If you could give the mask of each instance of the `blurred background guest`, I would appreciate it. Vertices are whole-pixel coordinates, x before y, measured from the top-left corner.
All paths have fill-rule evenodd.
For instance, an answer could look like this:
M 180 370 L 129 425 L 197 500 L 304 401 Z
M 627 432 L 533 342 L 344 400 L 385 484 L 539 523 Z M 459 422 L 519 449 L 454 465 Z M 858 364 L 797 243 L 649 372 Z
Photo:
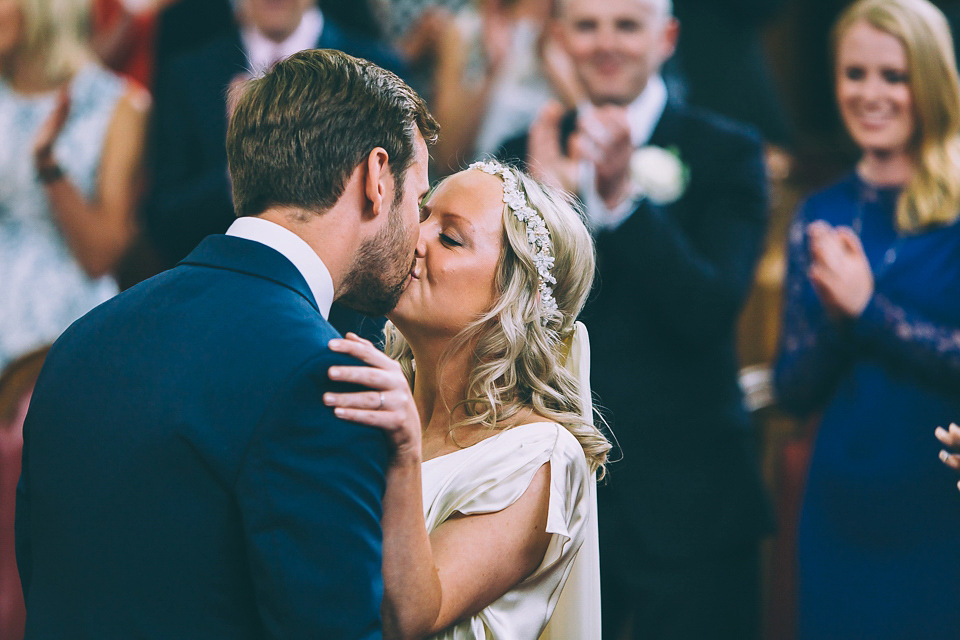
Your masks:
M 418 23 L 422 21 L 425 15 L 440 10 L 449 13 L 454 13 L 473 0 L 371 0 L 378 5 L 375 10 L 381 16 L 388 35 L 393 41 L 400 41 L 417 29 Z
M 101 67 L 89 47 L 90 0 L 0 0 L 0 129 L 3 133 L 0 157 L 0 368 L 18 355 L 56 338 L 70 323 L 118 291 L 111 272 L 126 251 L 135 233 L 134 212 L 138 202 L 149 98 L 144 91 Z
M 541 108 L 553 95 L 547 72 L 542 63 L 541 51 L 546 35 L 544 29 L 552 8 L 552 0 L 477 0 L 457 13 L 442 32 L 439 39 L 435 72 L 432 84 L 432 109 L 444 131 L 434 152 L 440 174 L 456 171 L 477 157 L 493 154 L 505 141 L 525 133 Z
M 770 67 L 761 37 L 763 28 L 774 20 L 786 4 L 786 0 L 674 0 L 674 14 L 682 25 L 676 53 L 667 64 L 665 73 L 672 88 L 679 88 L 686 102 L 752 125 L 758 128 L 767 142 L 780 148 L 789 149 L 794 145 L 793 134 Z
M 843 12 L 834 29 L 837 104 L 847 130 L 862 154 L 854 172 L 834 186 L 810 198 L 801 207 L 791 228 L 782 353 L 776 369 L 776 387 L 782 407 L 801 415 L 822 412 L 799 525 L 799 632 L 801 638 L 954 638 L 960 625 L 960 544 L 960 512 L 947 470 L 930 462 L 938 451 L 929 431 L 931 425 L 946 424 L 960 414 L 960 228 L 960 91 L 949 30 L 942 14 L 926 0 L 860 0 Z
M 154 30 L 153 58 L 154 82 L 159 71 L 166 68 L 172 60 L 236 29 L 236 23 L 232 0 L 172 0 L 157 14 Z M 159 0 L 162 4 L 166 0 Z M 100 0 L 106 2 L 111 0 Z
M 598 489 L 605 637 L 618 640 L 632 627 L 631 637 L 648 639 L 701 638 L 743 640 L 756 637 L 759 630 L 759 543 L 772 524 L 756 458 L 754 434 L 738 388 L 734 330 L 750 285 L 765 233 L 768 201 L 761 139 L 752 128 L 669 100 L 660 69 L 673 52 L 680 26 L 670 13 L 670 0 L 563 0 L 558 17 L 558 35 L 590 100 L 571 113 L 554 103 L 543 110 L 527 136 L 506 143 L 503 154 L 524 159 L 535 173 L 581 194 L 596 235 L 599 278 L 582 317 L 592 333 L 592 383 L 622 451 L 623 460 L 612 465 L 609 484 Z
M 389 3 L 389 0 L 352 0 L 348 3 L 341 0 L 317 0 L 317 4 L 324 15 L 352 33 L 373 40 L 381 41 L 387 38 L 385 9 L 384 5 Z
M 152 84 L 155 43 L 154 39 L 157 14 L 174 0 L 93 0 L 93 30 L 92 47 L 104 65 L 113 70 L 136 80 L 143 86 L 149 88 Z
M 232 82 L 268 68 L 278 60 L 307 48 L 334 48 L 368 59 L 390 70 L 403 71 L 404 65 L 393 52 L 378 42 L 355 36 L 341 28 L 315 6 L 314 0 L 240 0 L 236 10 L 244 22 L 193 51 L 188 51 L 160 69 L 155 91 L 156 111 L 153 125 L 151 163 L 153 182 L 145 213 L 148 234 L 168 265 L 172 266 L 194 248 L 207 234 L 224 232 L 235 218 L 226 169 L 225 136 L 227 117 L 226 93 Z

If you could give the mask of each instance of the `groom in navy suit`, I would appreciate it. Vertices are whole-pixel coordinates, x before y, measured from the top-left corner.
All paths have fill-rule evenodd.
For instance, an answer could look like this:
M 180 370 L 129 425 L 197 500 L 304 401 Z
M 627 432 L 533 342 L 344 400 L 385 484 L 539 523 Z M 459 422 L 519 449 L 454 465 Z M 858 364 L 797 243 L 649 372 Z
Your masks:
M 409 279 L 418 232 L 419 199 L 427 192 L 427 144 L 438 131 L 422 100 L 397 77 L 369 63 L 336 51 L 313 50 L 294 55 L 241 89 L 226 138 L 237 218 L 225 235 L 212 235 L 176 267 L 134 287 L 78 320 L 53 346 L 36 387 L 24 430 L 23 470 L 17 500 L 17 555 L 27 607 L 26 638 L 366 639 L 381 638 L 381 499 L 385 487 L 386 441 L 378 431 L 338 420 L 322 402 L 330 365 L 348 361 L 326 347 L 338 335 L 326 319 L 333 299 L 366 313 L 381 314 L 392 308 Z

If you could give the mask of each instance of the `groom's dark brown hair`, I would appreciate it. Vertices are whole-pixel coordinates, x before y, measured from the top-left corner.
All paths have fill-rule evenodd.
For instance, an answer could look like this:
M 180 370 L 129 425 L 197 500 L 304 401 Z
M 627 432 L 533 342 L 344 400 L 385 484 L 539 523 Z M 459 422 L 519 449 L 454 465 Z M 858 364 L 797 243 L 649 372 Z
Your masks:
M 227 152 L 236 216 L 256 215 L 273 206 L 292 206 L 322 214 L 339 199 L 352 172 L 378 146 L 386 150 L 396 186 L 395 201 L 402 199 L 404 174 L 413 162 L 415 134 L 417 128 L 429 145 L 437 139 L 439 127 L 419 95 L 394 74 L 366 61 L 335 50 L 305 50 L 279 62 L 267 74 L 244 84 L 232 98 L 234 105 L 227 132 Z

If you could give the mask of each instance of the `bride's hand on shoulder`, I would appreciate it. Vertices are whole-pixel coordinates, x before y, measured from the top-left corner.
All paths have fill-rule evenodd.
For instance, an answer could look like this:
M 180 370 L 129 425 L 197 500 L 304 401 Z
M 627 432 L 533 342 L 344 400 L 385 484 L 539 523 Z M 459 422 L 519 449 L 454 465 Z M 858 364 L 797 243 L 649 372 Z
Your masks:
M 344 339 L 333 339 L 327 344 L 332 351 L 354 357 L 370 366 L 347 366 L 337 365 L 329 368 L 328 375 L 332 381 L 350 383 L 368 387 L 369 390 L 344 393 L 326 392 L 323 397 L 324 404 L 333 407 L 336 417 L 385 430 L 390 438 L 393 448 L 393 464 L 420 464 L 422 458 L 420 418 L 410 388 L 399 364 L 380 351 L 371 342 L 349 332 Z

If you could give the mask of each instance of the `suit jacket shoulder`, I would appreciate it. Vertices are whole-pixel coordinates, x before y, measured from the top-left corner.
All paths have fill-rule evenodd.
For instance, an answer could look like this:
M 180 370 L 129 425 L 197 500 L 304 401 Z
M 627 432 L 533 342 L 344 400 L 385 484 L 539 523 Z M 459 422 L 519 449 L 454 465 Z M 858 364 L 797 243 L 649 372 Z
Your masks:
M 167 64 L 167 69 L 158 71 L 181 79 L 185 82 L 192 84 L 191 79 L 204 84 L 221 84 L 215 90 L 220 91 L 225 84 L 235 76 L 247 71 L 247 62 L 239 32 L 231 29 L 197 48 L 180 53 L 171 58 Z
M 284 256 L 257 242 L 225 236 L 209 236 L 185 262 L 118 295 L 70 327 L 52 349 L 36 389 L 25 432 L 25 462 L 17 524 L 23 545 L 19 560 L 28 578 L 28 637 L 109 637 L 246 638 L 282 637 L 379 638 L 379 607 L 382 595 L 379 515 L 387 456 L 386 442 L 378 431 L 337 419 L 321 397 L 331 387 L 327 367 L 351 361 L 327 349 L 327 340 L 338 335 L 320 314 L 301 275 Z M 94 610 L 98 616 L 76 616 L 74 612 Z M 83 583 L 84 589 L 64 589 L 63 585 Z M 70 530 L 71 536 L 45 534 Z M 59 557 L 57 564 L 38 560 Z
M 671 104 L 666 108 L 651 137 L 649 144 L 675 150 L 688 169 L 689 184 L 681 199 L 664 207 L 681 221 L 690 222 L 716 210 L 716 199 L 720 193 L 738 205 L 725 209 L 728 215 L 756 220 L 762 223 L 767 219 L 767 194 L 768 184 L 761 137 L 753 127 L 724 117 L 704 109 Z
M 397 52 L 384 44 L 346 29 L 325 16 L 323 31 L 317 44 L 317 48 L 336 49 L 357 57 L 366 59 L 383 68 L 393 72 L 402 78 L 409 76 L 409 69 Z
M 759 133 L 754 127 L 725 117 L 705 109 L 669 103 L 653 132 L 649 144 L 667 148 L 675 147 L 692 162 L 724 172 L 730 169 L 723 166 L 731 156 L 751 155 L 762 160 L 762 140 Z

